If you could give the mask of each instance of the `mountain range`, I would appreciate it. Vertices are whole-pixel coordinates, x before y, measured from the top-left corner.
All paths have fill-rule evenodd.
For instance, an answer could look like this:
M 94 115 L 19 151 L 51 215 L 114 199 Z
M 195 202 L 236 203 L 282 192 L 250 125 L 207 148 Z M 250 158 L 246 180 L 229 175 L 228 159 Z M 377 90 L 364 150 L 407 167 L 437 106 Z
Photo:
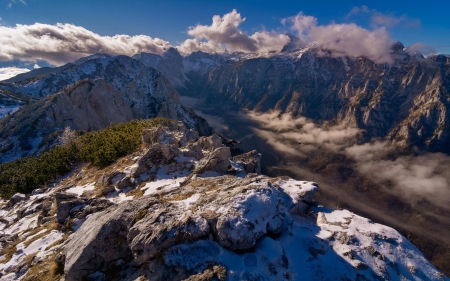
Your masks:
M 334 255 L 350 259 L 350 268 L 341 272 L 336 268 L 333 274 L 352 280 L 392 279 L 403 278 L 418 280 L 447 280 L 444 275 L 436 271 L 404 237 L 390 229 L 377 225 L 369 235 L 373 240 L 365 239 L 366 233 L 360 229 L 373 223 L 346 210 L 324 209 L 309 199 L 301 198 L 311 213 L 292 213 L 290 202 L 298 200 L 283 183 L 293 181 L 286 178 L 252 177 L 252 173 L 262 171 L 274 176 L 284 172 L 296 178 L 289 170 L 299 164 L 326 177 L 333 171 L 346 187 L 339 191 L 324 191 L 319 199 L 327 203 L 335 192 L 347 198 L 343 205 L 368 215 L 374 214 L 348 204 L 360 196 L 376 196 L 369 208 L 379 208 L 381 212 L 405 215 L 412 224 L 411 228 L 402 228 L 402 234 L 411 233 L 414 242 L 439 269 L 448 274 L 450 269 L 445 261 L 450 255 L 450 245 L 444 237 L 438 242 L 417 225 L 436 227 L 436 233 L 448 233 L 448 221 L 440 219 L 449 210 L 425 200 L 415 204 L 405 203 L 404 197 L 379 187 L 395 185 L 387 180 L 375 180 L 355 168 L 365 160 L 350 153 L 365 145 L 388 144 L 396 149 L 383 156 L 383 161 L 431 153 L 449 154 L 450 57 L 445 55 L 424 56 L 408 52 L 400 42 L 391 46 L 392 64 L 379 64 L 365 57 L 339 56 L 319 45 L 298 48 L 289 44 L 280 52 L 249 54 L 241 53 L 209 54 L 197 51 L 185 57 L 172 47 L 162 55 L 146 53 L 137 54 L 132 57 L 96 54 L 59 67 L 37 69 L 0 82 L 0 163 L 31 156 L 36 157 L 61 143 L 61 135 L 67 127 L 82 134 L 103 129 L 114 123 L 122 123 L 137 119 L 163 117 L 179 121 L 180 135 L 170 128 L 160 140 L 163 148 L 150 141 L 151 148 L 104 170 L 90 170 L 89 165 L 72 173 L 82 173 L 90 182 L 78 178 L 69 185 L 64 180 L 44 185 L 40 196 L 18 195 L 3 205 L 4 232 L 9 229 L 8 240 L 14 235 L 14 228 L 41 209 L 14 218 L 11 212 L 26 212 L 33 204 L 56 199 L 55 209 L 68 208 L 72 216 L 59 222 L 58 235 L 72 235 L 60 250 L 64 253 L 56 263 L 64 268 L 66 277 L 82 270 L 103 281 L 115 261 L 122 260 L 119 275 L 128 278 L 138 272 L 147 277 L 153 271 L 167 278 L 200 278 L 188 280 L 222 280 L 223 273 L 238 272 L 234 279 L 259 280 L 255 271 L 260 270 L 273 280 L 296 278 L 301 267 L 285 264 L 285 258 L 293 260 L 285 245 L 288 232 L 266 231 L 256 239 L 266 236 L 276 240 L 241 248 L 233 237 L 223 238 L 216 228 L 217 220 L 212 222 L 198 210 L 201 206 L 188 198 L 200 197 L 197 185 L 205 179 L 206 193 L 216 189 L 223 195 L 209 199 L 244 211 L 234 206 L 240 202 L 256 200 L 255 206 L 262 206 L 258 194 L 246 198 L 247 187 L 228 198 L 227 190 L 262 182 L 268 183 L 262 192 L 276 193 L 276 200 L 284 200 L 279 215 L 294 224 L 294 229 L 309 228 L 319 234 L 305 239 L 319 239 L 306 245 L 304 257 L 313 265 L 308 278 L 327 281 L 330 276 L 320 268 L 333 266 L 315 257 L 335 259 Z M 200 221 L 205 218 L 212 229 L 194 238 L 180 238 L 176 243 L 138 238 L 131 216 L 140 216 L 144 205 L 160 204 L 158 200 L 162 202 L 188 200 L 192 206 L 194 226 L 188 221 L 179 222 L 175 219 L 163 228 L 175 225 L 181 229 L 193 227 L 201 232 Z M 92 260 L 88 248 L 73 249 L 75 241 L 81 241 L 90 230 L 98 228 L 90 243 L 104 247 L 113 246 L 101 244 L 102 224 L 116 218 L 103 219 L 105 208 L 123 213 L 123 238 L 122 253 L 104 252 L 93 268 L 84 269 L 76 260 Z M 164 189 L 171 176 L 176 184 L 156 200 L 153 195 L 135 202 L 131 211 L 125 208 L 125 193 L 136 192 L 146 185 Z M 264 155 L 258 169 L 249 171 L 245 159 L 255 157 L 256 152 L 228 162 L 240 149 L 234 149 L 241 144 L 230 137 L 252 140 L 241 145 L 246 151 L 257 147 Z M 20 262 L 26 261 L 16 252 L 11 266 L 2 268 L 12 281 L 26 273 L 37 264 L 33 259 L 25 268 Z M 205 119 L 212 124 L 224 115 L 231 116 L 223 126 L 212 126 L 217 130 L 229 128 L 211 140 L 213 149 L 197 138 L 189 140 L 189 129 L 204 137 L 213 135 L 215 131 Z M 163 259 L 165 266 L 158 271 L 155 260 L 134 273 L 131 269 L 142 265 L 142 250 L 156 246 L 162 256 L 152 254 L 149 258 Z M 193 251 L 200 256 L 208 255 L 207 247 L 218 247 L 221 256 L 192 265 L 190 258 L 173 254 Z M 139 168 L 145 179 L 136 173 L 135 166 L 151 157 L 150 152 L 167 158 L 173 151 L 173 146 L 180 150 L 166 163 L 153 162 Z M 397 251 L 400 244 L 406 243 L 412 263 L 400 258 L 400 253 L 384 252 L 383 247 Z M 198 115 L 180 102 L 180 93 L 183 101 L 201 101 L 203 114 Z M 176 205 L 158 206 L 154 211 L 170 214 L 171 219 L 178 217 L 173 211 Z M 95 209 L 93 218 L 76 217 L 77 212 L 87 207 Z M 237 267 L 224 257 L 242 255 L 244 267 Z M 249 119 L 261 126 L 253 132 L 240 128 Z M 326 134 L 318 151 L 311 148 L 322 136 L 316 132 L 330 132 L 337 130 L 336 134 Z M 332 139 L 343 132 L 347 133 L 341 141 L 350 144 L 336 146 Z M 162 218 L 143 215 L 150 226 Z M 271 133 L 288 138 L 289 145 L 267 134 Z M 267 169 L 268 161 L 281 168 L 277 173 Z M 268 248 L 280 253 L 279 257 L 266 257 Z M 67 222 L 79 219 L 80 227 L 67 227 Z M 180 275 L 167 275 L 175 265 Z M 286 161 L 300 151 L 300 160 Z M 133 166 L 117 168 L 122 163 L 134 162 Z M 226 178 L 245 170 L 240 178 Z M 305 135 L 295 133 L 314 132 L 305 142 Z M 101 182 L 106 174 L 111 176 L 106 185 Z M 66 192 L 82 191 L 76 198 Z M 58 197 L 72 202 L 66 207 Z M 213 209 L 220 215 L 227 216 L 223 210 Z M 99 202 L 104 197 L 115 204 Z M 305 234 L 296 230 L 295 239 Z M 229 153 L 223 150 L 224 145 L 232 148 Z M 140 231 L 149 231 L 142 222 Z M 265 136 L 263 143 L 255 135 Z M 292 168 L 283 170 L 282 163 Z M 200 279 L 209 274 L 212 279 Z M 289 157 L 280 152 L 280 146 Z M 434 255 L 439 248 L 445 249 Z M 396 222 L 390 226 L 401 226 Z

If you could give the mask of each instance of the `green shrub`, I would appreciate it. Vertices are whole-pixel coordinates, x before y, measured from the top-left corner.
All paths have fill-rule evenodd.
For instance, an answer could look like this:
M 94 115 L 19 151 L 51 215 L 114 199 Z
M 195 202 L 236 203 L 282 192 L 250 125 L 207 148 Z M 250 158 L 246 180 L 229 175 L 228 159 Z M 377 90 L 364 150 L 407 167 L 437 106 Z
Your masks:
M 0 165 L 0 197 L 5 198 L 9 198 L 15 193 L 29 193 L 34 189 L 44 185 L 60 177 L 70 171 L 73 165 L 82 162 L 89 162 L 98 167 L 104 167 L 137 149 L 141 143 L 142 131 L 146 128 L 154 127 L 161 124 L 166 125 L 174 121 L 163 118 L 155 118 L 141 121 L 134 120 L 127 123 L 112 124 L 105 129 L 80 135 L 72 145 L 60 146 L 56 146 L 37 157 L 28 157 L 16 160 L 12 162 L 6 163 Z

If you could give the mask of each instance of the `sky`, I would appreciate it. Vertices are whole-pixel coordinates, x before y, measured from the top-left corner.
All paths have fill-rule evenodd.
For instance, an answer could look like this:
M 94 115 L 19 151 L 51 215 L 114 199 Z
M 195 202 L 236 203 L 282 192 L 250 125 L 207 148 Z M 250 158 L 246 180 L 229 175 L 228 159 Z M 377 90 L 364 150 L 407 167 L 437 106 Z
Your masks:
M 346 55 L 366 55 L 382 63 L 391 60 L 381 50 L 393 42 L 399 41 L 412 50 L 423 53 L 439 53 L 450 54 L 450 1 L 437 0 L 419 1 L 412 0 L 382 1 L 324 1 L 268 1 L 264 0 L 254 1 L 194 0 L 190 1 L 160 0 L 146 1 L 85 0 L 69 1 L 43 0 L 0 0 L 0 76 L 7 66 L 16 72 L 20 69 L 63 64 L 84 56 L 99 52 L 131 55 L 141 51 L 161 53 L 169 47 L 176 47 L 184 55 L 199 50 L 210 52 L 236 51 L 251 52 L 279 51 L 291 40 L 285 35 L 287 31 L 300 39 L 301 46 L 317 42 Z M 212 16 L 217 16 L 215 24 Z

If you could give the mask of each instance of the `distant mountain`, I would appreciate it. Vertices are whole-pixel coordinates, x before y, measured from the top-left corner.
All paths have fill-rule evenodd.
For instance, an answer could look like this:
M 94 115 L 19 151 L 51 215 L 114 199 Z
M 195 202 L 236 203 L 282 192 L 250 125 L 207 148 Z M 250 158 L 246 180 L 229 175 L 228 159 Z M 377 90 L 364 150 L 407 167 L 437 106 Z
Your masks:
M 436 55 L 425 58 L 419 54 L 408 54 L 401 43 L 392 44 L 393 64 L 379 64 L 365 57 L 335 57 L 331 52 L 315 45 L 300 49 L 288 45 L 281 53 L 239 54 L 214 55 L 198 52 L 183 58 L 183 68 L 180 67 L 180 58 L 174 63 L 161 57 L 157 64 L 147 63 L 147 65 L 171 73 L 177 73 L 177 78 L 185 75 L 187 79 L 175 79 L 168 77 L 183 95 L 202 98 L 209 104 L 218 105 L 227 110 L 247 109 L 259 112 L 277 111 L 310 118 L 316 122 L 329 121 L 333 123 L 354 126 L 364 130 L 364 135 L 367 140 L 374 137 L 387 139 L 397 145 L 404 147 L 416 146 L 426 150 L 450 152 L 450 135 L 449 131 L 450 113 L 450 56 Z

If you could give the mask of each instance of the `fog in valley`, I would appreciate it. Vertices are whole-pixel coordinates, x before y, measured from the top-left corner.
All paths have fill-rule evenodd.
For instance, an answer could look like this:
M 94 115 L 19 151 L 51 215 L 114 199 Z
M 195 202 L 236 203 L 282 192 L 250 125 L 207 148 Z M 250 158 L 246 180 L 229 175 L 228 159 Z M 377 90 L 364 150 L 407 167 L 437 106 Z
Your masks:
M 225 112 L 204 104 L 198 99 L 182 97 L 182 103 L 192 108 L 207 120 L 213 128 L 227 137 L 239 141 L 239 146 L 246 151 L 255 149 L 262 154 L 263 173 L 272 176 L 287 175 L 297 179 L 316 181 L 320 187 L 319 193 L 316 197 L 320 204 L 330 207 L 345 208 L 366 216 L 377 222 L 386 224 L 399 230 L 416 244 L 425 254 L 434 255 L 436 259 L 446 259 L 444 249 L 450 246 L 450 156 L 440 153 L 432 153 L 415 150 L 411 151 L 400 150 L 384 140 L 374 140 L 364 143 L 360 141 L 361 129 L 323 123 L 318 125 L 303 117 L 294 118 L 286 114 L 282 115 L 276 112 L 262 114 L 251 112 Z M 442 258 L 436 249 L 442 249 Z M 426 253 L 426 248 L 435 249 Z

